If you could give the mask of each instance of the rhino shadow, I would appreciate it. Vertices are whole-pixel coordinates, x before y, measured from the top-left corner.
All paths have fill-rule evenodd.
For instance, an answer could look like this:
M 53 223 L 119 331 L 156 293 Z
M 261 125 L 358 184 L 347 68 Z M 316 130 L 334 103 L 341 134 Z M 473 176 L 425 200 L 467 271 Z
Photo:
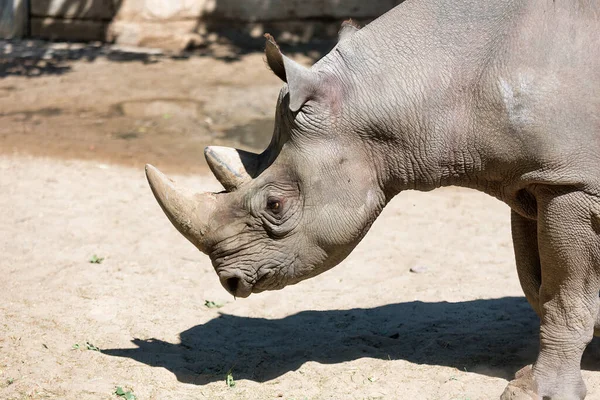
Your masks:
M 386 305 L 375 308 L 319 311 L 305 311 L 280 319 L 272 319 L 241 317 L 223 313 L 205 324 L 192 327 L 180 334 L 180 345 L 154 339 L 147 340 L 133 339 L 136 349 L 106 349 L 101 352 L 110 356 L 127 357 L 154 367 L 163 367 L 174 373 L 179 381 L 200 385 L 224 379 L 226 372 L 233 368 L 236 379 L 247 379 L 259 382 L 269 381 L 300 367 L 306 362 L 313 361 L 325 364 L 334 364 L 366 357 L 384 359 L 403 359 L 414 363 L 447 366 L 491 376 L 510 379 L 518 369 L 533 362 L 537 353 L 539 320 L 525 299 L 519 296 L 452 303 L 446 302 L 427 303 L 418 301 Z M 585 354 L 583 365 L 585 369 L 600 370 L 600 350 L 597 343 L 592 343 Z

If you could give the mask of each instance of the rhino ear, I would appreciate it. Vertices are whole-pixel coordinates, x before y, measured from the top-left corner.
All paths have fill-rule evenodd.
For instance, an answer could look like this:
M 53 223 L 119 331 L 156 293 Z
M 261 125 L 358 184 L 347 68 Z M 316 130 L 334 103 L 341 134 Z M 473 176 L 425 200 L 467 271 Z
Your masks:
M 360 31 L 360 25 L 359 25 L 354 21 L 352 19 L 348 19 L 342 23 L 341 27 L 338 33 L 338 41 L 343 41 L 354 35 L 359 29 Z
M 269 67 L 282 81 L 287 82 L 286 74 L 284 65 L 283 56 L 279 48 L 271 34 L 266 33 L 264 36 L 267 40 L 265 50 L 266 60 Z
M 273 38 L 270 34 L 264 34 L 267 40 L 265 52 L 267 63 L 273 72 L 288 85 L 289 95 L 289 106 L 291 111 L 296 112 L 310 99 L 318 98 L 319 80 L 316 73 L 294 61 L 282 54 L 278 46 Z
M 308 100 L 318 98 L 319 96 L 319 82 L 317 74 L 309 69 L 284 56 L 283 57 L 289 94 L 289 107 L 292 112 L 297 112 Z

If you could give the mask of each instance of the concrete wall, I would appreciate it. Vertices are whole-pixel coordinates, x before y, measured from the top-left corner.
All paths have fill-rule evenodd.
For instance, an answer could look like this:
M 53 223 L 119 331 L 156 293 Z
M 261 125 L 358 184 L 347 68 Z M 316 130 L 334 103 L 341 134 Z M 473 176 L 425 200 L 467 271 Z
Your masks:
M 31 0 L 30 21 L 30 34 L 35 37 L 68 40 L 106 40 L 121 44 L 181 50 L 191 45 L 203 45 L 215 38 L 214 34 L 230 37 L 241 36 L 259 37 L 267 30 L 275 34 L 280 41 L 305 42 L 315 37 L 332 36 L 336 34 L 340 21 L 347 18 L 369 20 L 377 17 L 401 2 L 401 0 Z
M 108 27 L 115 16 L 121 4 L 121 0 L 30 0 L 30 33 L 33 37 L 49 39 L 81 41 L 106 40 Z
M 0 0 L 0 38 L 18 38 L 26 35 L 28 26 L 28 19 L 27 0 Z
M 401 0 L 172 0 L 125 0 L 110 27 L 108 33 L 109 39 L 124 44 L 180 49 L 190 45 L 201 45 L 211 41 L 211 34 L 218 33 L 228 38 L 247 36 L 258 38 L 266 31 L 272 33 L 281 42 L 306 42 L 316 37 L 331 37 L 336 35 L 342 20 L 349 18 L 364 20 L 374 19 L 400 3 Z

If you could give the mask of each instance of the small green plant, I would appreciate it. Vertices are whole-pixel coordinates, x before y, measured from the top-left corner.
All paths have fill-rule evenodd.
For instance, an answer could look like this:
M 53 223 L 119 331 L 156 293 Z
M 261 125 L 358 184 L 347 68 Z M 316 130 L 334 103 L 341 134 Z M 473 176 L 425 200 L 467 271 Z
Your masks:
M 231 368 L 227 373 L 226 378 L 226 383 L 229 388 L 235 387 L 236 383 L 233 376 Z
M 101 264 L 105 258 L 103 257 L 99 257 L 95 254 L 90 258 L 89 262 L 93 264 Z
M 86 344 L 86 349 L 89 350 L 96 351 L 100 352 L 100 349 L 94 345 L 89 342 L 86 341 L 85 346 Z
M 101 350 L 90 342 L 86 341 L 84 346 L 86 350 L 96 351 L 100 352 Z M 79 350 L 84 348 L 83 346 L 77 343 L 72 345 L 72 349 L 75 350 Z
M 223 303 L 219 303 L 209 300 L 205 300 L 205 306 L 208 308 L 220 308 L 224 306 L 224 304 Z
M 115 394 L 123 399 L 128 400 L 136 400 L 136 396 L 131 392 L 133 391 L 126 391 L 121 387 L 116 387 L 116 389 L 114 393 Z

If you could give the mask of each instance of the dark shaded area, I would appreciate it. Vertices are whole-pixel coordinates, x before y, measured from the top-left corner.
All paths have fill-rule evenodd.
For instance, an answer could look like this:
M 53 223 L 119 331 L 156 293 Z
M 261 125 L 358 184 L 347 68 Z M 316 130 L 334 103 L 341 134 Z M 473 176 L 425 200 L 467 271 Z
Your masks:
M 352 18 L 358 25 L 363 26 L 403 2 L 405 0 L 392 0 L 378 1 L 378 7 L 372 8 L 368 14 L 359 5 L 346 9 L 349 15 L 342 15 L 334 10 L 339 10 L 344 0 L 326 0 L 321 3 L 329 5 L 318 14 L 308 11 L 299 3 L 291 7 L 285 7 L 280 0 L 262 0 L 256 7 L 246 10 L 248 14 L 236 16 L 232 15 L 233 4 L 239 0 L 215 0 L 210 14 L 204 15 L 198 22 L 194 32 L 201 32 L 206 31 L 205 38 L 216 37 L 217 42 L 231 47 L 230 60 L 238 60 L 242 55 L 257 51 L 263 51 L 264 47 L 263 33 L 270 33 L 286 53 L 301 53 L 314 59 L 319 58 L 330 50 L 337 41 L 337 35 L 343 21 Z M 280 15 L 276 18 L 268 17 L 273 15 L 272 9 L 282 8 L 287 11 L 287 15 Z M 208 46 L 203 50 L 203 54 L 211 55 L 217 58 L 223 58 Z M 380 14 L 370 15 L 375 9 Z
M 183 60 L 193 57 L 211 57 L 228 62 L 239 61 L 243 55 L 257 51 L 262 52 L 264 48 L 264 40 L 260 40 L 260 44 L 237 48 L 233 52 L 229 50 L 216 52 L 216 46 L 207 46 L 180 53 L 167 53 L 159 50 L 118 46 L 96 42 L 88 43 L 72 43 L 62 42 L 58 43 L 40 40 L 0 40 L 0 78 L 13 75 L 17 76 L 36 77 L 46 75 L 61 75 L 70 71 L 72 62 L 79 61 L 94 62 L 97 58 L 102 58 L 116 62 L 140 62 L 146 64 L 156 63 L 163 59 Z M 329 42 L 325 44 L 310 44 L 299 46 L 281 46 L 288 54 L 301 53 L 310 54 L 315 61 L 332 48 L 336 42 Z
M 95 43 L 56 43 L 38 40 L 0 40 L 0 78 L 11 75 L 33 77 L 45 75 L 61 75 L 71 70 L 70 62 L 82 60 L 92 62 L 101 57 L 117 62 L 129 62 L 134 61 L 146 63 L 156 63 L 160 57 L 165 57 L 161 52 L 148 52 L 143 50 L 124 50 L 117 47 Z
M 130 358 L 154 367 L 163 367 L 174 373 L 180 382 L 202 384 L 224 379 L 225 373 L 233 367 L 236 378 L 264 382 L 295 370 L 310 360 L 329 365 L 366 357 L 384 359 L 403 359 L 414 363 L 455 367 L 459 369 L 509 379 L 520 368 L 534 361 L 538 347 L 538 319 L 524 298 L 506 297 L 498 299 L 478 300 L 454 303 L 442 302 L 435 303 L 413 302 L 393 304 L 367 309 L 332 310 L 328 311 L 306 311 L 281 319 L 248 318 L 222 314 L 205 324 L 193 327 L 180 334 L 181 344 L 174 344 L 158 340 L 133 340 L 136 349 L 109 349 L 101 351 L 108 355 Z M 600 354 L 597 343 L 592 343 L 584 357 L 584 368 L 598 370 L 600 363 Z
M 288 55 L 301 54 L 317 61 L 331 50 L 337 42 L 337 29 L 341 24 L 342 20 L 330 19 L 321 19 L 317 20 L 306 20 L 290 22 L 288 28 L 282 28 L 282 23 L 264 23 L 261 32 L 268 33 L 275 37 L 282 51 Z M 228 62 L 240 61 L 244 55 L 256 52 L 263 52 L 265 47 L 265 39 L 262 34 L 256 36 L 251 34 L 251 29 L 246 23 L 232 28 L 232 22 L 210 20 L 201 22 L 206 25 L 208 32 L 205 36 L 205 42 L 183 53 L 187 56 L 193 55 L 206 56 Z M 302 30 L 310 33 L 302 34 Z

